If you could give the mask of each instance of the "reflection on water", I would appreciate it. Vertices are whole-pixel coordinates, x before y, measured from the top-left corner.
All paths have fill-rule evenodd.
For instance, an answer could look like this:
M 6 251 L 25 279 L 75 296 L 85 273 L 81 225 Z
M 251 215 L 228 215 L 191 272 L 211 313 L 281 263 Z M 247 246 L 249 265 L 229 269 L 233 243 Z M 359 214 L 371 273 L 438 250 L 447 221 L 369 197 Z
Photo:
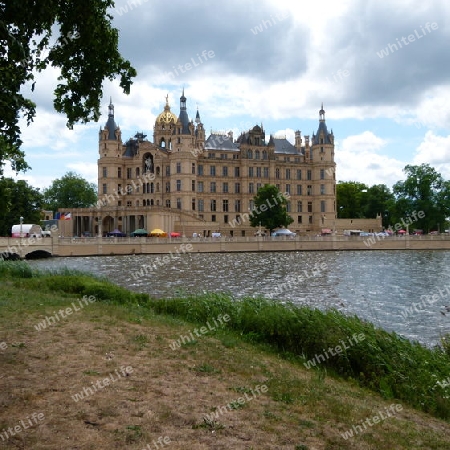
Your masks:
M 443 305 L 450 305 L 450 296 L 445 288 L 450 273 L 450 251 L 346 251 L 342 252 L 303 252 L 184 254 L 175 256 L 163 264 L 159 255 L 143 255 L 61 258 L 29 262 L 35 266 L 56 267 L 64 266 L 106 276 L 116 283 L 136 291 L 146 292 L 155 297 L 170 297 L 176 294 L 209 291 L 230 293 L 236 297 L 262 295 L 274 299 L 308 305 L 322 309 L 335 308 L 348 314 L 355 314 L 372 322 L 377 325 L 428 344 L 436 344 L 443 333 L 450 333 L 450 314 L 443 316 Z M 401 313 L 413 303 L 421 302 L 421 295 L 439 294 L 439 288 L 443 292 L 438 301 L 410 314 L 405 319 Z

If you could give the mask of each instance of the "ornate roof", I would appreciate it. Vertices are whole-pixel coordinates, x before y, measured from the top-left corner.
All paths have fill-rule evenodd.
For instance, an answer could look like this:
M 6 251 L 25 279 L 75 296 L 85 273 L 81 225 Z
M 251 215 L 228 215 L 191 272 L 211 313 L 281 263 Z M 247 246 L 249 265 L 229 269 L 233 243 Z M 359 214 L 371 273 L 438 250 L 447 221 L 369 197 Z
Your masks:
M 166 97 L 166 104 L 164 108 L 164 111 L 160 113 L 156 119 L 156 123 L 159 124 L 174 124 L 176 123 L 178 119 L 176 115 L 175 114 L 171 112 L 169 103 L 168 102 L 168 94 Z

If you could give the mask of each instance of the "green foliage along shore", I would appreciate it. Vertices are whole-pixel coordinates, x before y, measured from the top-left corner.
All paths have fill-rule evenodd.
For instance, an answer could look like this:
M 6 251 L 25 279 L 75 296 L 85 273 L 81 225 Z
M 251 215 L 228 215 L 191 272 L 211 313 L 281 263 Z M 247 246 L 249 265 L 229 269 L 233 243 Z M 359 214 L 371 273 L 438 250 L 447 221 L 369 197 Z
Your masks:
M 450 387 L 447 382 L 450 372 L 450 351 L 444 340 L 442 346 L 431 349 L 381 329 L 355 316 L 349 317 L 335 310 L 324 311 L 257 298 L 234 299 L 226 294 L 206 294 L 167 299 L 152 299 L 146 294 L 131 292 L 108 281 L 81 273 L 65 270 L 55 273 L 34 271 L 25 262 L 2 262 L 0 266 L 0 279 L 7 279 L 18 287 L 35 290 L 95 296 L 97 300 L 123 305 L 146 314 L 153 313 L 173 316 L 203 326 L 207 323 L 216 324 L 219 317 L 230 316 L 213 332 L 238 334 L 248 341 L 268 346 L 269 350 L 276 351 L 306 367 L 353 381 L 378 393 L 386 399 L 396 399 L 445 420 L 450 420 Z

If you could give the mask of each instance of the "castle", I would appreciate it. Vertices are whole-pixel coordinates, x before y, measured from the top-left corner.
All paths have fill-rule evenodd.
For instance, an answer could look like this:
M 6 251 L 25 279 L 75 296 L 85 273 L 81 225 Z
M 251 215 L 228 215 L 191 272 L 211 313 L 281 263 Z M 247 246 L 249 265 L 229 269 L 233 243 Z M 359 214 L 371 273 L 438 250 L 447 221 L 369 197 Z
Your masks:
M 330 228 L 336 219 L 336 189 L 333 132 L 327 129 L 323 105 L 319 112 L 318 130 L 311 136 L 302 136 L 300 131 L 295 131 L 295 143 L 291 144 L 287 139 L 266 135 L 262 126 L 257 125 L 234 138 L 233 133 L 211 133 L 207 138 L 198 108 L 194 120 L 189 120 L 186 97 L 183 90 L 178 118 L 171 110 L 167 96 L 163 111 L 156 118 L 153 133 L 153 141 L 146 139 L 146 134 L 138 133 L 123 143 L 121 130 L 116 124 L 114 105 L 110 103 L 106 125 L 99 132 L 98 187 L 98 202 L 95 207 L 72 209 L 73 234 L 78 236 L 86 232 L 101 236 L 115 229 L 128 234 L 141 227 L 149 231 L 156 227 L 168 232 L 178 232 L 187 236 L 193 233 L 209 236 L 214 232 L 230 236 L 253 236 L 256 230 L 240 219 L 254 209 L 254 197 L 261 186 L 274 183 L 288 198 L 287 211 L 294 220 L 289 229 L 299 234 L 319 233 L 325 228 Z

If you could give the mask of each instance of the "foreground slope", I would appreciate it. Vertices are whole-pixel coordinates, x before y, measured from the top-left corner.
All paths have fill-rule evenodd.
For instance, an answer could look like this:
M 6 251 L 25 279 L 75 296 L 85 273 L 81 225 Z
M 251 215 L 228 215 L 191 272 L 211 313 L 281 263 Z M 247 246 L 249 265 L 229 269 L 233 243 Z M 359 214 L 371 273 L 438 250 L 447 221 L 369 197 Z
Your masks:
M 325 371 L 308 370 L 296 362 L 289 362 L 262 346 L 249 344 L 229 330 L 207 329 L 203 334 L 198 326 L 164 315 L 158 315 L 136 302 L 125 305 L 110 304 L 61 292 L 50 293 L 46 287 L 36 290 L 41 280 L 29 284 L 6 278 L 1 280 L 0 312 L 0 448 L 9 449 L 157 449 L 303 449 L 444 449 L 450 447 L 450 427 L 448 423 L 412 409 L 398 400 L 386 400 L 351 383 L 328 377 Z M 41 414 L 42 421 L 33 419 L 32 413 Z M 401 405 L 401 410 L 395 410 L 395 405 Z

